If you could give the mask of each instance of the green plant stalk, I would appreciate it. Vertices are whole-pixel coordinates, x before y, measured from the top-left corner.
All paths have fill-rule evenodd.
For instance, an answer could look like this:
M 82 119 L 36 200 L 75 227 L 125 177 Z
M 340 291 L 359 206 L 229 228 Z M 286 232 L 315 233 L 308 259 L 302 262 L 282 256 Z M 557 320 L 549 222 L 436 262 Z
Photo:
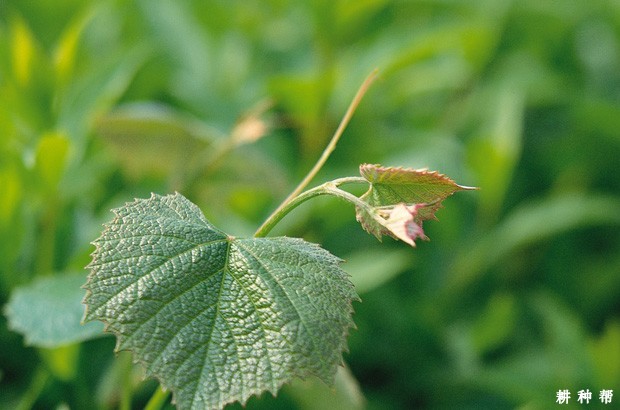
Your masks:
M 158 386 L 155 392 L 149 400 L 144 409 L 147 410 L 159 410 L 163 407 L 167 400 L 170 393 L 169 391 L 164 391 L 161 386 Z
M 132 360 L 130 354 L 123 354 L 117 359 L 121 360 L 120 369 L 121 371 L 120 376 L 121 380 L 120 391 L 120 399 L 119 410 L 131 410 L 131 405 L 133 393 L 132 372 Z
M 253 237 L 265 237 L 275 226 L 282 219 L 291 211 L 302 203 L 317 196 L 324 195 L 332 195 L 347 201 L 357 206 L 362 208 L 368 212 L 372 212 L 372 207 L 368 204 L 352 194 L 337 187 L 347 183 L 368 183 L 363 177 L 346 177 L 330 181 L 302 193 L 284 203 L 271 215 L 255 233 Z
M 369 88 L 377 76 L 378 70 L 374 69 L 367 77 L 358 90 L 330 141 L 313 167 L 304 178 L 290 194 L 267 219 L 256 232 L 254 236 L 257 237 L 264 231 L 264 226 L 270 222 L 274 215 L 280 214 L 282 210 L 290 202 L 300 195 L 307 186 L 320 170 L 336 147 L 337 143 L 342 135 L 359 104 Z

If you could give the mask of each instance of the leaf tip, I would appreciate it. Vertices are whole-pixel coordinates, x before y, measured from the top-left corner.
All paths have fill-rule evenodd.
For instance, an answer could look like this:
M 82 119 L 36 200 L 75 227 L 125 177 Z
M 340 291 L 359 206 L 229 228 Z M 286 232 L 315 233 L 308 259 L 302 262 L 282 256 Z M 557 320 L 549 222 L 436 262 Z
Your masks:
M 475 187 L 462 185 L 458 185 L 458 187 L 462 190 L 480 190 L 480 187 Z

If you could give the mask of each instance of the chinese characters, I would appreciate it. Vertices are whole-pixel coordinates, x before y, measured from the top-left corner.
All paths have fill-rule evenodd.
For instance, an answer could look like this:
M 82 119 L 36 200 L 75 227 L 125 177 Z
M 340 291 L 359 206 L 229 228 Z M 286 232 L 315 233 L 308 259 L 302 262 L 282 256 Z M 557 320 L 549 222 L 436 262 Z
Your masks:
M 568 404 L 571 397 L 571 392 L 567 389 L 561 389 L 556 392 L 556 403 L 561 404 Z M 578 392 L 577 401 L 581 404 L 589 404 L 592 399 L 592 392 L 588 389 L 584 390 L 579 390 Z M 609 389 L 604 389 L 599 392 L 598 397 L 601 403 L 605 404 L 609 404 L 612 402 L 613 394 L 613 390 Z

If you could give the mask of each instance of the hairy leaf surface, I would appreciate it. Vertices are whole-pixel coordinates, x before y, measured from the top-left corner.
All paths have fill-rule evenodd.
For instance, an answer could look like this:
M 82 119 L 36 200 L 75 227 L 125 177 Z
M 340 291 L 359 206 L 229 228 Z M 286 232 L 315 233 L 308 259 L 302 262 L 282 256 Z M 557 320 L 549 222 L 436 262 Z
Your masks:
M 103 320 L 107 330 L 117 335 L 117 350 L 131 350 L 145 368 L 147 375 L 156 377 L 171 390 L 180 409 L 220 408 L 227 403 L 237 401 L 245 402 L 250 396 L 267 390 L 273 393 L 284 383 L 295 377 L 317 376 L 330 385 L 341 362 L 348 327 L 353 326 L 351 301 L 357 297 L 347 275 L 339 266 L 340 260 L 318 246 L 301 240 L 286 237 L 239 239 L 228 236 L 208 222 L 198 208 L 180 194 L 134 201 L 114 211 L 116 216 L 97 240 L 84 302 L 87 306 L 85 320 Z
M 371 211 L 357 207 L 356 212 L 357 219 L 365 230 L 380 239 L 384 235 L 389 235 L 402 240 L 414 247 L 416 238 L 426 239 L 422 229 L 422 221 L 435 218 L 435 213 L 441 206 L 441 201 L 459 190 L 469 190 L 474 188 L 459 185 L 446 176 L 434 171 L 387 167 L 377 165 L 363 164 L 360 168 L 360 175 L 370 183 L 370 189 L 359 198 L 371 206 Z

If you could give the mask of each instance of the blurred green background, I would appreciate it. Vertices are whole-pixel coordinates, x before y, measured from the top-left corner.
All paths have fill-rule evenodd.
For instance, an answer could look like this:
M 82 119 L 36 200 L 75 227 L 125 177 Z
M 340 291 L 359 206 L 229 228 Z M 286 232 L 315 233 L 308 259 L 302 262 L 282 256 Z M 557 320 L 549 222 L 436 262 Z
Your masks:
M 247 408 L 365 408 L 372 409 L 449 408 L 547 408 L 555 406 L 556 391 L 569 388 L 575 406 L 578 390 L 591 389 L 595 409 L 599 390 L 614 389 L 616 407 L 620 401 L 620 2 L 611 0 L 418 0 L 214 1 L 44 0 L 36 1 L 0 0 L 0 306 L 0 409 L 87 409 L 142 408 L 158 384 L 142 380 L 127 354 L 113 355 L 113 337 L 100 337 L 101 327 L 76 328 L 69 318 L 79 300 L 93 241 L 114 208 L 134 198 L 179 191 L 199 205 L 213 223 L 234 235 L 249 235 L 309 170 L 330 137 L 363 78 L 376 67 L 381 73 L 316 182 L 356 174 L 360 162 L 434 169 L 481 191 L 455 194 L 425 227 L 430 240 L 413 249 L 387 238 L 382 245 L 360 229 L 350 205 L 322 197 L 294 210 L 274 232 L 315 242 L 344 259 L 363 301 L 354 305 L 357 328 L 351 332 L 346 361 L 364 397 L 355 392 L 354 378 L 334 391 L 311 381 L 287 386 L 274 398 L 268 394 L 250 400 Z

